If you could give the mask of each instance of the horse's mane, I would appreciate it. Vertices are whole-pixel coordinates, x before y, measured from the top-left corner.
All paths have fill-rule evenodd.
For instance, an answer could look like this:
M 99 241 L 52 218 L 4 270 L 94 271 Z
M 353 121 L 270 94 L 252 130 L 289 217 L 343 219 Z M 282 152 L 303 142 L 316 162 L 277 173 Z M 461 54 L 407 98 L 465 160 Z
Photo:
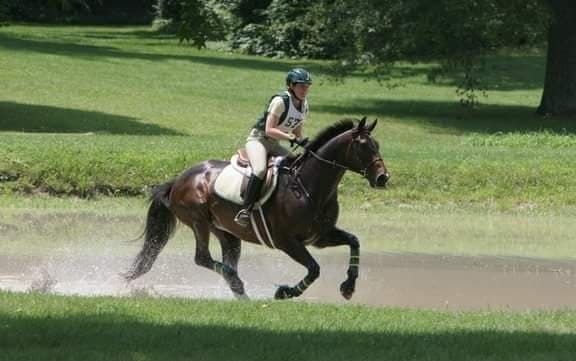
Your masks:
M 311 150 L 312 152 L 316 152 L 325 144 L 335 137 L 341 134 L 350 129 L 354 128 L 354 121 L 351 119 L 342 119 L 334 124 L 322 130 L 306 147 L 307 150 Z

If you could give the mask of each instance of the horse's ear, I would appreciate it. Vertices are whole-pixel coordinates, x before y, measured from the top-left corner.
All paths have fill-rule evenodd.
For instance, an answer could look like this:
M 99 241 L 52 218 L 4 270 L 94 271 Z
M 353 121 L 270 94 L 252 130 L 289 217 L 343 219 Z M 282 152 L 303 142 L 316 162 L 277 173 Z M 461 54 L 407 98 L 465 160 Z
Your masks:
M 367 130 L 370 132 L 372 132 L 377 124 L 378 120 L 379 119 L 375 119 L 372 124 L 367 127 Z
M 357 128 L 358 128 L 359 131 L 363 130 L 365 126 L 366 122 L 366 116 L 364 116 L 360 121 Z

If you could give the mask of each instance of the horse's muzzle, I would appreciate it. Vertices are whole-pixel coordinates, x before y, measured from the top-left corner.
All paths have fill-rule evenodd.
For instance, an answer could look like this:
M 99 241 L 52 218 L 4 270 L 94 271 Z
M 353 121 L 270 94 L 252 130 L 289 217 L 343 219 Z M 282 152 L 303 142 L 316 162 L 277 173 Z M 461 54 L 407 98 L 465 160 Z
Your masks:
M 385 188 L 388 181 L 390 177 L 390 175 L 388 172 L 385 172 L 378 174 L 374 183 L 374 187 L 379 188 Z
M 390 177 L 390 174 L 387 169 L 382 159 L 378 158 L 373 161 L 368 167 L 367 172 L 365 172 L 365 176 L 369 181 L 371 187 L 376 188 L 385 188 L 388 181 Z

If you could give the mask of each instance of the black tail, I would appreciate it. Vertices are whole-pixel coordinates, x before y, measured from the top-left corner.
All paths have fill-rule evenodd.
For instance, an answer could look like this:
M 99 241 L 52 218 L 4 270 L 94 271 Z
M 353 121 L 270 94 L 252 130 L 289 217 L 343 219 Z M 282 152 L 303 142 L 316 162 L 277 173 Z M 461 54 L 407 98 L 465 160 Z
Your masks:
M 157 257 L 174 232 L 176 224 L 176 217 L 167 206 L 167 200 L 175 181 L 170 181 L 159 186 L 154 189 L 150 198 L 151 203 L 148 211 L 146 225 L 143 235 L 144 239 L 144 245 L 134 261 L 129 271 L 123 274 L 124 278 L 129 281 L 133 280 L 148 272 L 151 268 Z

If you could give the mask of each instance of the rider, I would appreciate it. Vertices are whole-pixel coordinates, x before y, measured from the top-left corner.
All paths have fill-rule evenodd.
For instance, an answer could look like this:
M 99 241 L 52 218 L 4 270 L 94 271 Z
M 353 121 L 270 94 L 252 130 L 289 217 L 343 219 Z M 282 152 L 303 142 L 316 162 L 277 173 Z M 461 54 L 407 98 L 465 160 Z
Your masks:
M 274 95 L 270 100 L 264 113 L 257 121 L 250 133 L 245 148 L 252 170 L 244 196 L 244 208 L 238 212 L 235 218 L 235 222 L 243 226 L 248 226 L 251 211 L 261 192 L 267 169 L 267 159 L 268 155 L 285 156 L 289 155 L 290 151 L 279 144 L 278 140 L 286 140 L 304 146 L 308 140 L 302 137 L 302 129 L 309 112 L 308 102 L 306 98 L 312 81 L 310 73 L 302 68 L 294 68 L 288 72 L 286 79 L 287 90 Z

